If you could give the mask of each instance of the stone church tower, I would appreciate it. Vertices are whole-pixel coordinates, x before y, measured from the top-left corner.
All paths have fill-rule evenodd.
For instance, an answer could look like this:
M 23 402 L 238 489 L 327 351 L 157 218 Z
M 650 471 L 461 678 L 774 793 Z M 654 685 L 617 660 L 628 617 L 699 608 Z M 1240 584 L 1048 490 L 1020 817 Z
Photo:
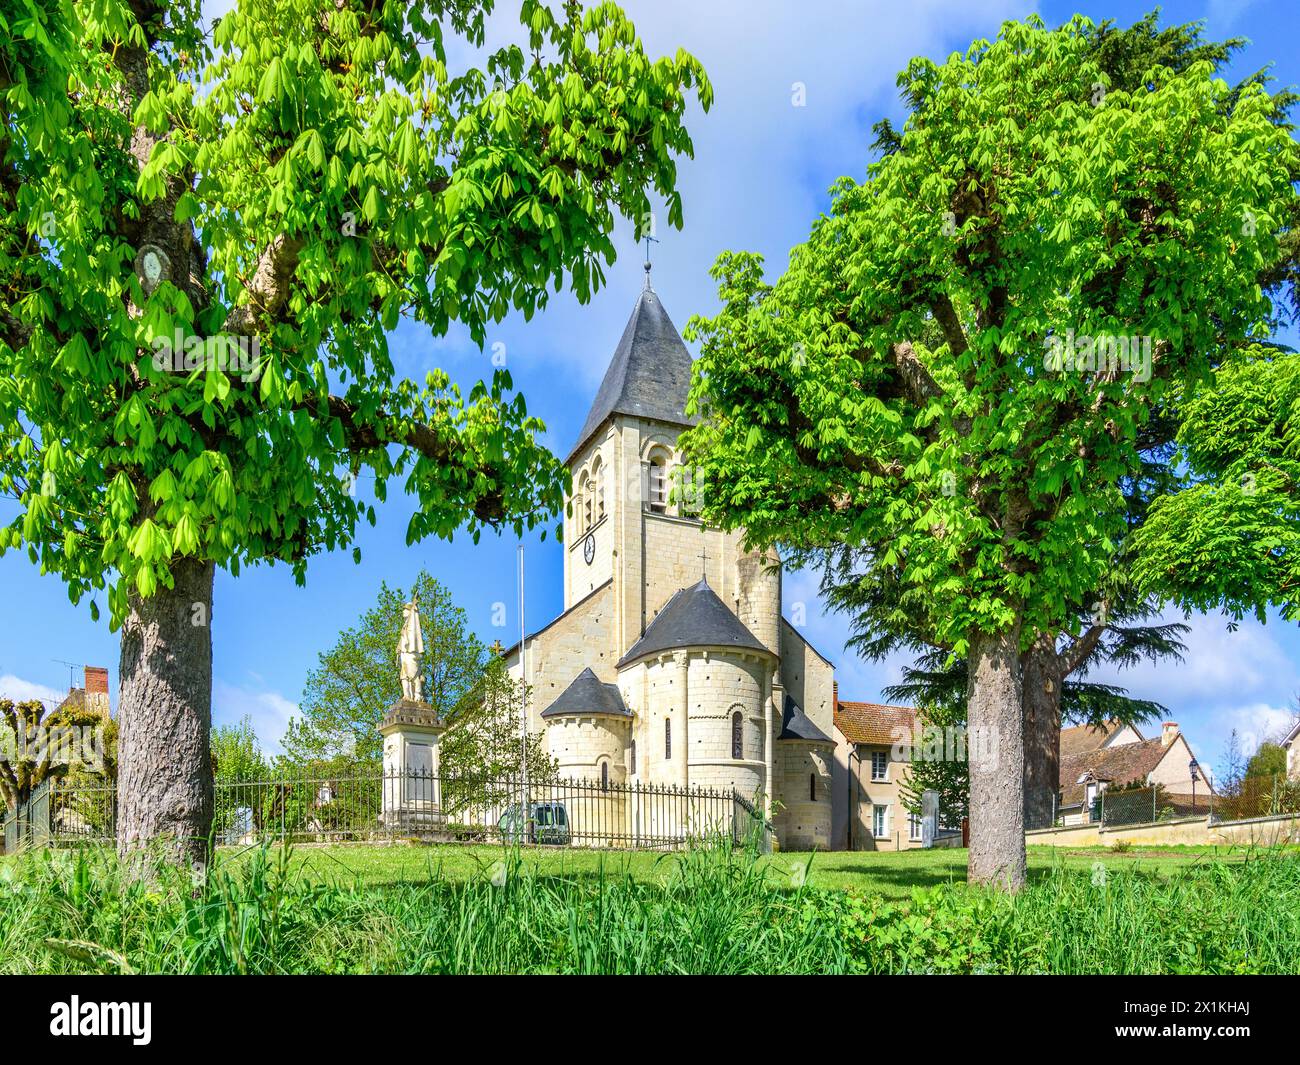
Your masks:
M 684 415 L 692 358 L 650 284 L 648 264 L 646 281 L 568 460 L 573 485 L 564 520 L 564 613 L 527 638 L 524 657 L 532 690 L 530 727 L 544 731 L 562 776 L 611 782 L 731 788 L 769 804 L 780 846 L 790 850 L 830 846 L 834 668 L 782 618 L 782 576 L 772 557 L 744 551 L 741 535 L 709 528 L 691 514 L 691 488 L 676 447 L 679 432 L 693 422 Z M 520 676 L 519 645 L 504 653 L 513 676 Z

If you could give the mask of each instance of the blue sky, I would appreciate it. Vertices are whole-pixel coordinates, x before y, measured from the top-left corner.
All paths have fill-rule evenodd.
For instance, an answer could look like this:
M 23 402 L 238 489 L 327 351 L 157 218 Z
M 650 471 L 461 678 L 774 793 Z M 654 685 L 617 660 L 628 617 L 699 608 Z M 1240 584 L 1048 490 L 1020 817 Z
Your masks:
M 1052 25 L 1078 12 L 1129 24 L 1155 4 L 1114 3 L 1092 6 L 1017 3 L 1010 0 L 922 0 L 906 4 L 767 0 L 624 0 L 652 54 L 686 48 L 701 58 L 715 85 L 716 107 L 692 123 L 697 155 L 679 164 L 686 228 L 659 232 L 653 283 L 680 329 L 691 315 L 716 310 L 716 292 L 706 272 L 721 249 L 760 250 L 776 272 L 828 202 L 826 189 L 840 175 L 863 176 L 869 158 L 870 125 L 883 115 L 902 118 L 894 77 L 913 54 L 941 59 L 979 37 L 993 37 L 1003 19 L 1039 12 Z M 449 586 L 484 639 L 511 642 L 519 627 L 515 607 L 515 539 L 488 535 L 476 546 L 466 537 L 405 547 L 409 503 L 398 497 L 379 507 L 378 528 L 360 528 L 361 565 L 346 550 L 313 560 L 305 588 L 297 587 L 286 567 L 250 568 L 238 579 L 218 573 L 214 607 L 214 717 L 219 724 L 250 714 L 265 745 L 274 750 L 317 655 L 372 602 L 382 579 L 401 584 L 423 565 Z M 460 330 L 440 339 L 407 324 L 393 338 L 400 367 L 415 378 L 440 365 L 466 386 L 489 374 L 492 345 L 503 343 L 508 367 L 533 412 L 547 421 L 549 445 L 563 456 L 571 446 L 642 282 L 641 258 L 627 223 L 606 288 L 586 307 L 563 295 L 529 324 L 514 316 L 489 333 L 485 354 Z M 1229 629 L 1221 615 L 1197 615 L 1185 663 L 1102 675 L 1168 706 L 1202 759 L 1216 766 L 1231 728 L 1251 739 L 1278 727 L 1300 686 L 1300 631 L 1277 620 Z M 42 577 L 22 554 L 0 558 L 0 694 L 54 698 L 67 689 L 69 670 L 58 659 L 109 666 L 115 706 L 119 644 L 104 622 L 92 623 L 85 605 L 73 607 L 57 577 Z M 1300 6 L 1288 0 L 1164 4 L 1165 23 L 1205 19 L 1212 39 L 1241 34 L 1254 42 L 1232 72 L 1240 76 L 1272 61 L 1282 84 L 1300 84 Z M 847 625 L 822 611 L 812 574 L 787 577 L 785 610 L 805 603 L 807 637 L 838 664 L 841 697 L 876 701 L 906 661 L 864 662 L 843 649 Z M 553 539 L 528 541 L 528 626 L 538 628 L 562 609 L 561 559 Z M 489 46 L 517 36 L 513 1 L 493 20 Z M 795 82 L 806 86 L 806 106 L 793 106 Z M 494 604 L 504 604 L 505 627 L 493 629 Z M 14 504 L 0 502 L 0 520 L 8 520 Z M 229 5 L 207 3 L 209 15 Z

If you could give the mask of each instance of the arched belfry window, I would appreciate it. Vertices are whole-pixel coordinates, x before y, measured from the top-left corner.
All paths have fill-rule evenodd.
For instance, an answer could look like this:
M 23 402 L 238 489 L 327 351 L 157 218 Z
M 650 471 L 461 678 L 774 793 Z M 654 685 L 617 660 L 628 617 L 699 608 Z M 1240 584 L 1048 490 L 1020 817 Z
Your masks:
M 664 513 L 667 508 L 669 491 L 667 457 L 662 452 L 656 451 L 651 454 L 648 463 L 648 503 L 649 509 L 657 513 Z
M 578 535 L 584 534 L 591 524 L 591 492 L 588 476 L 584 473 L 579 480 L 577 492 L 574 498 L 574 512 Z
M 592 493 L 594 497 L 594 521 L 598 522 L 605 517 L 606 509 L 604 479 L 604 471 L 598 457 L 592 468 Z
M 743 759 L 743 720 L 742 713 L 738 710 L 732 714 L 732 758 L 738 760 Z

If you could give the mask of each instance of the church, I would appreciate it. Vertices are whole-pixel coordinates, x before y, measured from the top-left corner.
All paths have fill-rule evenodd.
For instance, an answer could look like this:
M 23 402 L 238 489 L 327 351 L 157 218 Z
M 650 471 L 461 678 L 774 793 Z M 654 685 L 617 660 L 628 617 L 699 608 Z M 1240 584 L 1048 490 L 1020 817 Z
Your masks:
M 573 482 L 563 521 L 564 611 L 503 654 L 512 676 L 530 685 L 529 728 L 542 733 L 563 777 L 619 784 L 734 789 L 765 804 L 782 850 L 831 846 L 835 668 L 782 617 L 782 575 L 773 554 L 744 550 L 741 533 L 711 529 L 691 514 L 689 485 L 677 445 L 678 435 L 693 422 L 685 413 L 693 359 L 651 285 L 648 262 L 645 283 L 567 461 Z

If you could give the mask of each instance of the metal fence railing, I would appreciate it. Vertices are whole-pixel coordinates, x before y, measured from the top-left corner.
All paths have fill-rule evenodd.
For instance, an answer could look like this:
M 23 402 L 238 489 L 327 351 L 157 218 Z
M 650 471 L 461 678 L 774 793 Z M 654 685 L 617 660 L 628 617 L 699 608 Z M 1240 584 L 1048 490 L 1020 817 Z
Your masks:
M 242 845 L 274 841 L 307 842 L 378 841 L 411 836 L 453 842 L 509 842 L 560 846 L 671 849 L 722 836 L 744 843 L 757 837 L 769 847 L 771 830 L 759 807 L 733 790 L 578 779 L 534 781 L 450 773 L 359 771 L 345 776 L 281 775 L 262 780 L 217 782 L 214 797 L 213 835 L 217 845 Z M 115 838 L 116 795 L 112 786 L 46 780 L 29 801 L 5 816 L 5 847 L 107 843 Z
M 1190 817 L 1208 817 L 1217 823 L 1288 814 L 1300 814 L 1300 780 L 1288 780 L 1282 773 L 1270 776 L 1246 778 L 1216 792 L 1206 788 L 1184 792 L 1171 790 L 1163 785 L 1102 789 L 1091 804 L 1063 809 L 1054 806 L 1051 824 L 1057 826 L 1075 824 L 1100 824 L 1105 827 L 1155 823 Z M 1028 824 L 1030 828 L 1047 826 Z
M 1106 789 L 1100 794 L 1091 818 L 1105 826 L 1153 823 L 1189 817 L 1208 817 L 1213 811 L 1214 794 L 1207 789 L 1197 794 L 1174 794 L 1159 786 L 1122 789 Z
M 1246 777 L 1225 790 L 1224 794 L 1216 796 L 1214 812 L 1217 819 L 1222 821 L 1245 820 L 1253 818 L 1292 813 L 1300 813 L 1300 779 L 1288 779 L 1283 773 L 1268 776 Z

